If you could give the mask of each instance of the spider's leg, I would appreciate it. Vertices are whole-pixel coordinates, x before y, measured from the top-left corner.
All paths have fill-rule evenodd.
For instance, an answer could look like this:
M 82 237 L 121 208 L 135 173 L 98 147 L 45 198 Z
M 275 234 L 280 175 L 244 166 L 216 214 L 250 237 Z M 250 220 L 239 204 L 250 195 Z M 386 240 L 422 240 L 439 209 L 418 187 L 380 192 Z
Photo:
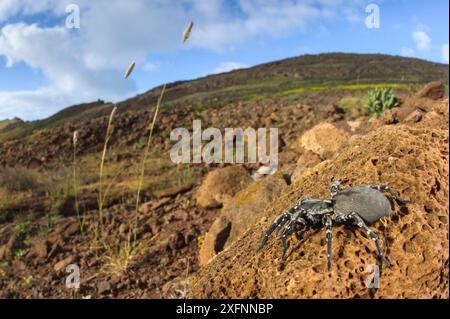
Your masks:
M 326 228 L 327 246 L 327 265 L 328 271 L 331 271 L 332 265 L 332 237 L 333 239 L 332 233 L 332 229 L 333 223 L 332 225 L 332 220 L 329 215 L 328 217 L 327 215 L 325 223 Z
M 263 239 L 258 249 L 259 252 L 263 247 L 264 247 L 268 240 L 268 239 L 270 236 L 275 230 L 280 228 L 286 221 L 290 219 L 290 215 L 289 210 L 281 215 L 273 222 L 264 235 Z
M 408 201 L 401 199 L 397 191 L 393 189 L 386 185 L 370 185 L 368 186 L 379 191 L 385 192 L 389 192 L 394 198 L 397 202 L 397 203 L 401 205 L 405 205 L 411 203 L 412 203 L 412 201 Z
M 340 181 L 336 181 L 331 184 L 331 186 L 330 191 L 332 199 L 339 191 L 339 188 L 342 182 Z
M 379 241 L 379 237 L 365 224 L 361 217 L 356 214 L 357 213 L 352 213 L 351 217 L 352 217 L 353 224 L 363 230 L 375 243 L 379 257 L 385 262 L 388 267 L 390 267 L 390 263 L 384 255 L 381 248 Z
M 299 225 L 303 226 L 303 227 L 307 225 L 306 221 L 302 218 L 301 214 L 296 214 L 292 216 L 292 220 L 294 220 L 298 223 L 296 224 Z M 294 235 L 295 235 L 297 240 L 299 241 L 303 239 L 302 236 L 301 236 L 298 228 L 295 228 L 295 224 L 294 227 L 294 231 L 293 229 Z
M 291 235 L 294 230 L 294 227 L 296 222 L 297 221 L 293 220 L 284 228 L 282 235 L 281 233 L 282 248 L 283 247 L 282 259 L 284 262 L 286 253 L 287 248 L 286 243 L 286 238 L 290 235 Z

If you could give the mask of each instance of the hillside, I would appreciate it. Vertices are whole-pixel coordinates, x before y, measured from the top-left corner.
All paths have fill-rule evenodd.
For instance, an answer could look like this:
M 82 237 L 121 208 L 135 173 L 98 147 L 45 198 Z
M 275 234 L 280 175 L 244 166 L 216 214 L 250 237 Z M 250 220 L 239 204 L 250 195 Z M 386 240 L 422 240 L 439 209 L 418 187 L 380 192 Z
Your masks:
M 392 84 L 422 84 L 437 80 L 448 84 L 448 65 L 433 63 L 417 59 L 380 55 L 334 54 L 322 54 L 318 55 L 308 55 L 269 63 L 242 70 L 238 70 L 223 74 L 213 75 L 192 81 L 177 83 L 171 85 L 167 95 L 167 100 L 175 103 L 183 101 L 191 102 L 210 103 L 215 99 L 231 101 L 258 97 L 262 95 L 269 95 L 278 94 L 301 88 L 328 87 L 339 85 L 348 85 L 385 83 Z M 156 98 L 158 92 L 151 91 L 135 98 L 146 103 Z M 122 103 L 127 106 L 132 106 L 134 99 Z
M 13 129 L 13 127 L 15 127 L 19 126 L 24 123 L 23 122 L 22 120 L 18 118 L 13 118 L 15 119 L 11 119 L 1 120 L 0 123 L 0 131 L 7 131 Z
M 170 83 L 164 101 L 164 106 L 182 108 L 187 105 L 193 105 L 197 108 L 206 108 L 241 101 L 248 101 L 270 97 L 276 95 L 287 95 L 301 91 L 326 90 L 341 86 L 353 90 L 362 89 L 374 84 L 393 85 L 398 88 L 406 88 L 436 80 L 448 84 L 448 65 L 433 63 L 418 59 L 381 55 L 337 54 L 307 55 L 269 63 L 242 70 L 238 70 L 222 74 L 216 74 L 190 81 Z M 27 123 L 18 127 L 14 127 L 4 130 L 0 129 L 0 141 L 26 137 L 36 131 L 70 123 L 76 121 L 94 119 L 108 114 L 112 105 L 99 101 L 70 107 L 44 120 Z M 160 93 L 160 87 L 117 104 L 120 111 L 140 110 L 154 106 Z

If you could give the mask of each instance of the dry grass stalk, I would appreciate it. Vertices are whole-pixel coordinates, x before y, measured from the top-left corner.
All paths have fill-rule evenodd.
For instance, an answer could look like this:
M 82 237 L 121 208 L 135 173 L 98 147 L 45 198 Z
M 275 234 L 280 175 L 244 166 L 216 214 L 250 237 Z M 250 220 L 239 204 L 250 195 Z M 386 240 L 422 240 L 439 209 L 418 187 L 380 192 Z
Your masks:
M 107 265 L 111 272 L 122 273 L 126 272 L 130 265 L 130 263 L 136 255 L 140 246 L 136 243 L 137 235 L 138 221 L 140 197 L 144 182 L 145 172 L 145 167 L 150 151 L 154 130 L 161 105 L 166 89 L 165 83 L 159 96 L 153 118 L 149 126 L 149 130 L 146 148 L 143 154 L 138 181 L 136 196 L 136 209 L 133 227 L 129 229 L 127 241 L 123 244 L 118 245 L 116 250 L 112 249 L 104 240 L 104 247 L 107 253 Z M 117 108 L 115 107 L 110 116 L 102 157 L 100 168 L 100 187 L 99 210 L 101 225 L 101 229 L 103 232 L 103 207 L 106 194 L 109 191 L 103 192 L 103 184 L 104 164 L 109 140 L 112 133 L 112 121 Z M 194 24 L 191 21 L 183 34 L 183 43 L 188 40 Z M 124 76 L 126 80 L 131 75 L 136 65 L 135 61 L 128 68 Z M 134 238 L 131 240 L 131 233 L 133 233 Z M 188 265 L 187 274 L 189 270 L 189 263 Z
M 143 158 L 141 163 L 140 174 L 138 181 L 136 199 L 135 225 L 135 230 L 137 226 L 138 216 L 139 211 L 140 195 L 142 190 L 145 174 L 145 164 L 147 160 L 149 153 L 153 135 L 154 129 L 161 104 L 163 98 L 166 90 L 166 84 L 165 84 L 159 97 L 153 118 L 149 128 L 149 133 L 146 148 L 144 152 Z M 136 239 L 136 232 L 134 232 L 134 236 Z
M 137 254 L 138 248 L 128 241 L 121 245 L 118 245 L 116 249 L 112 248 L 108 246 L 105 248 L 107 249 L 106 260 L 107 260 L 106 267 L 107 272 L 119 275 L 120 276 L 127 272 L 133 260 Z
M 78 139 L 78 131 L 74 131 L 73 136 L 73 190 L 74 194 L 75 208 L 77 215 L 78 220 L 81 233 L 83 233 L 84 229 L 85 219 L 85 215 L 81 216 L 80 214 L 78 198 L 77 176 L 77 163 L 76 158 Z
M 114 116 L 117 110 L 117 109 L 116 105 L 112 110 L 112 111 L 109 118 L 108 125 L 106 133 L 104 145 L 101 159 L 99 175 L 100 184 L 99 191 L 99 197 L 98 201 L 99 211 L 99 216 L 100 220 L 101 230 L 103 230 L 103 209 L 104 205 L 105 197 L 103 186 L 104 167 L 108 146 L 109 142 L 112 135 L 113 127 L 112 129 L 112 124 Z

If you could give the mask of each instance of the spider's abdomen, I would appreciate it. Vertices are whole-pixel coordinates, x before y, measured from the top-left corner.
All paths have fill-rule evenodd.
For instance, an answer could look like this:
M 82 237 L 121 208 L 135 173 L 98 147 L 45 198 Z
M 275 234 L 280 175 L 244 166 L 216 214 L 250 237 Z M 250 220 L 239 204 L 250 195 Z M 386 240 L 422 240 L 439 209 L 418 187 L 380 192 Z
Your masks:
M 334 212 L 337 214 L 347 215 L 353 212 L 356 213 L 369 225 L 374 223 L 385 216 L 389 216 L 392 212 L 391 204 L 387 198 L 383 193 L 368 186 L 363 185 L 357 187 L 344 190 L 335 195 L 333 199 L 334 205 Z

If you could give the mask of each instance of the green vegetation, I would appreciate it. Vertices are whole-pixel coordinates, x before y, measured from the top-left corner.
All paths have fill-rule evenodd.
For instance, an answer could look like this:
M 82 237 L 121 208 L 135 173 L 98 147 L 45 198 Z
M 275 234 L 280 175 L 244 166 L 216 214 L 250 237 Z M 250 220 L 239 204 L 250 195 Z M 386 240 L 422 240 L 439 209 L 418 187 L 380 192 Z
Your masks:
M 107 192 L 103 182 L 104 173 L 104 169 L 107 151 L 108 149 L 108 145 L 112 135 L 113 129 L 112 123 L 117 109 L 118 108 L 114 107 L 110 115 L 107 128 L 106 133 L 101 159 L 99 173 L 99 181 L 100 185 L 99 189 L 98 202 L 99 216 L 100 230 L 96 230 L 102 233 L 103 231 L 104 224 L 103 215 L 103 210 Z
M 339 107 L 343 109 L 346 113 L 349 119 L 353 121 L 358 119 L 359 117 L 368 115 L 367 114 L 367 109 L 365 108 L 366 96 L 361 93 L 357 94 L 352 93 L 351 96 L 348 96 L 341 99 L 339 103 Z
M 344 98 L 340 101 L 339 106 L 343 109 L 347 111 L 350 111 L 354 109 L 362 109 L 364 106 L 364 102 L 362 98 L 351 96 L 353 97 L 348 97 Z
M 86 220 L 86 211 L 84 211 L 83 215 L 80 214 L 80 210 L 78 198 L 78 186 L 77 163 L 77 155 L 78 133 L 76 130 L 73 134 L 72 142 L 73 146 L 73 152 L 72 175 L 72 189 L 74 198 L 74 202 L 75 210 L 77 215 L 80 231 L 82 233 L 84 232 L 84 228 Z
M 13 126 L 19 125 L 24 122 L 22 120 L 18 118 L 13 118 L 15 119 L 7 120 L 1 120 L 0 123 L 0 131 L 8 129 L 12 127 Z
M 295 94 L 313 91 L 339 90 L 346 90 L 355 91 L 373 89 L 379 89 L 386 88 L 404 90 L 409 90 L 414 89 L 418 85 L 398 84 L 393 83 L 391 84 L 386 84 L 381 83 L 377 84 L 369 84 L 347 85 L 323 86 L 313 86 L 295 89 L 284 91 L 276 95 L 286 95 Z
M 108 262 L 107 265 L 110 271 L 121 274 L 127 271 L 132 260 L 139 252 L 141 248 L 141 244 L 137 240 L 138 220 L 139 216 L 140 198 L 144 185 L 144 180 L 146 172 L 146 164 L 150 154 L 153 140 L 153 135 L 161 106 L 162 101 L 165 96 L 167 84 L 164 84 L 158 97 L 156 107 L 151 122 L 149 123 L 148 130 L 147 140 L 141 157 L 141 161 L 139 167 L 139 174 L 137 180 L 136 194 L 135 213 L 132 223 L 129 227 L 127 241 L 123 242 L 119 241 L 115 246 L 106 243 L 103 232 L 103 208 L 105 199 L 108 192 L 104 190 L 104 185 L 103 180 L 105 160 L 109 142 L 113 128 L 112 123 L 117 107 L 114 107 L 110 116 L 101 160 L 99 176 L 100 183 L 98 204 L 99 208 L 100 230 L 100 239 L 106 252 L 105 258 Z M 187 41 L 193 26 L 191 21 L 183 36 L 183 42 Z M 129 77 L 135 65 L 134 61 L 125 73 L 125 80 Z
M 37 227 L 37 238 L 41 240 L 47 240 L 54 226 L 60 218 L 58 215 L 51 213 L 45 215 L 42 221 Z
M 391 109 L 395 107 L 398 107 L 399 103 L 398 103 L 397 99 L 393 93 L 391 88 L 376 88 L 376 89 L 369 91 L 367 100 L 366 107 L 372 117 L 378 117 L 386 110 Z
M 60 214 L 72 209 L 69 205 L 73 200 L 74 196 L 67 176 L 67 172 L 63 169 L 59 169 L 55 172 L 40 171 L 19 166 L 15 167 L 0 167 L 0 223 L 4 223 L 14 219 L 17 233 L 27 233 L 36 215 L 42 214 L 44 209 L 52 214 Z
M 46 183 L 42 178 L 38 172 L 18 166 L 13 168 L 9 167 L 0 167 L 0 186 L 12 192 L 35 191 L 40 191 L 44 189 Z
M 36 219 L 35 217 L 36 216 L 31 213 L 26 213 L 28 214 L 21 214 L 16 216 L 14 220 L 16 234 L 27 234 L 33 226 L 34 223 Z
M 112 104 L 107 104 L 100 100 L 96 102 L 78 105 L 69 107 L 44 120 L 22 123 L 18 123 L 15 125 L 10 125 L 2 130 L 0 130 L 0 141 L 27 137 L 31 139 L 34 132 L 45 129 L 49 129 L 72 122 L 92 119 L 107 115 L 111 110 L 113 106 Z
M 5 223 L 8 219 L 8 212 L 3 210 L 0 210 L 0 224 L 1 224 Z
M 26 250 L 23 249 L 19 249 L 15 251 L 15 256 L 20 259 L 21 258 L 23 258 L 26 254 Z
M 31 286 L 34 280 L 34 277 L 32 275 L 28 275 L 30 276 L 22 277 L 22 279 L 23 281 L 26 286 Z
M 135 224 L 135 231 L 137 227 L 140 200 L 140 196 L 144 182 L 145 172 L 145 165 L 147 161 L 149 154 L 152 141 L 153 134 L 157 119 L 161 104 L 163 98 L 166 90 L 166 85 L 164 85 L 159 98 L 157 104 L 150 127 L 146 146 L 143 155 L 140 167 L 140 173 L 139 175 L 136 195 L 135 220 L 134 222 Z M 136 234 L 134 230 L 134 240 L 136 240 Z M 188 33 L 185 37 L 189 37 Z
M 24 202 L 29 201 L 31 197 L 31 193 L 29 192 L 12 193 L 3 188 L 0 187 L 0 224 L 7 222 L 13 219 L 13 217 L 22 215 L 24 213 L 28 213 L 23 211 Z
M 50 189 L 49 190 L 49 195 L 51 203 L 51 212 L 54 213 L 62 213 L 67 203 L 71 201 L 73 198 L 73 194 L 68 183 L 67 184 L 59 185 L 55 185 Z
M 16 225 L 15 228 L 16 233 L 21 234 L 26 233 L 27 229 L 27 225 L 23 223 L 20 223 Z

